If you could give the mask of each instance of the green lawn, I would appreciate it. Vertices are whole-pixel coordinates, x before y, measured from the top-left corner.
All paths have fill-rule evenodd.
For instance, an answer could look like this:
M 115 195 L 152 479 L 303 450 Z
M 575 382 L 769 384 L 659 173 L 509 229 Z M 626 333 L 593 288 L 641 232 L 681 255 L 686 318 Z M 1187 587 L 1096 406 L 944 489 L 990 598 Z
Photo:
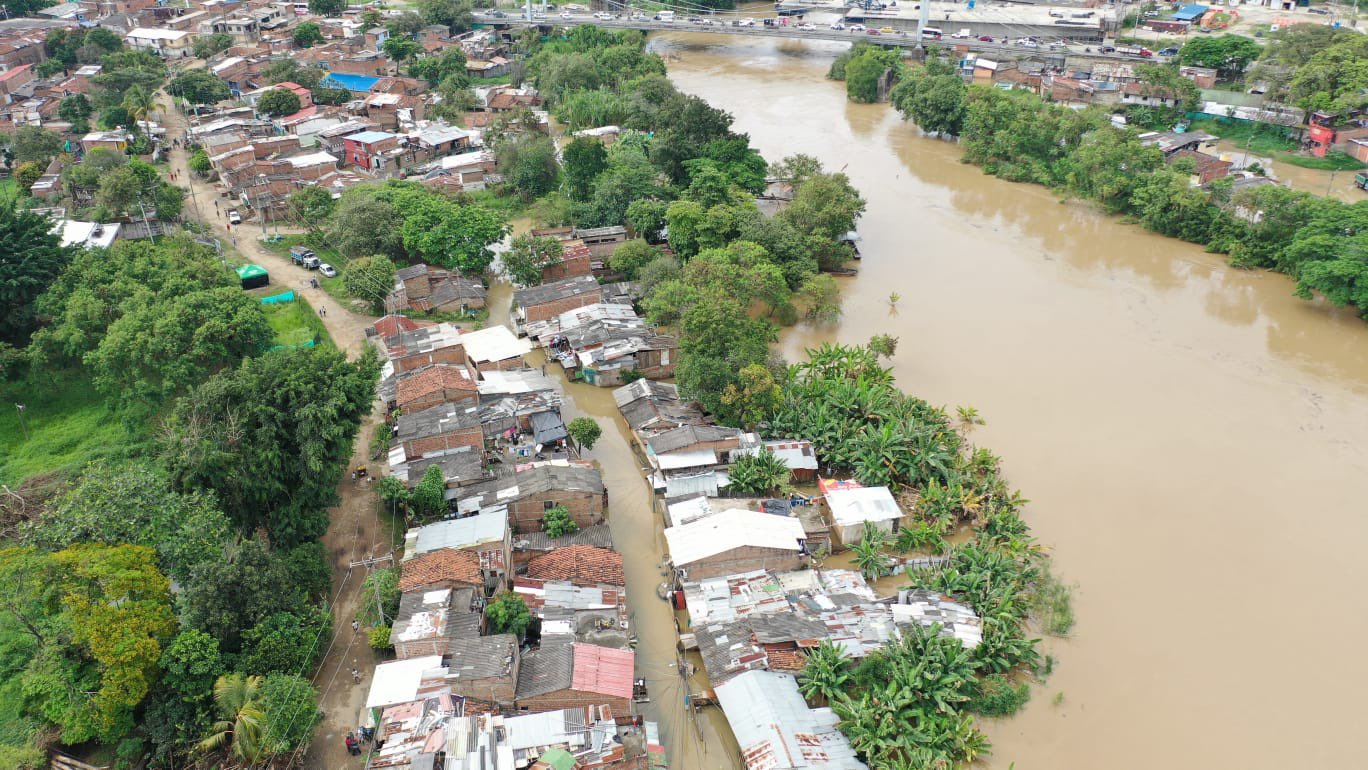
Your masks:
M 1309 156 L 1287 154 L 1279 158 L 1284 162 L 1296 166 L 1311 169 L 1333 171 L 1353 171 L 1363 169 L 1367 166 L 1342 152 L 1332 150 L 1323 157 L 1318 158 Z
M 118 415 L 110 411 L 87 377 L 78 372 L 62 372 L 0 385 L 0 474 L 0 483 L 13 485 L 34 474 L 78 468 L 93 459 L 126 457 L 143 448 L 151 425 L 136 426 L 131 432 Z M 24 421 L 27 428 L 27 440 L 15 404 L 25 404 Z
M 332 346 L 333 343 L 324 325 L 314 309 L 303 299 L 298 298 L 292 302 L 273 304 L 263 304 L 263 309 L 272 328 L 275 332 L 275 345 L 296 346 L 307 344 L 308 340 L 315 340 L 316 344 Z M 284 293 L 277 290 L 270 295 Z
M 1255 154 L 1271 156 L 1274 160 L 1303 168 L 1336 171 L 1361 170 L 1365 165 L 1341 152 L 1333 151 L 1322 159 L 1297 152 L 1299 145 L 1281 129 L 1261 125 L 1204 119 L 1192 122 L 1191 129 L 1212 134 L 1228 140 Z

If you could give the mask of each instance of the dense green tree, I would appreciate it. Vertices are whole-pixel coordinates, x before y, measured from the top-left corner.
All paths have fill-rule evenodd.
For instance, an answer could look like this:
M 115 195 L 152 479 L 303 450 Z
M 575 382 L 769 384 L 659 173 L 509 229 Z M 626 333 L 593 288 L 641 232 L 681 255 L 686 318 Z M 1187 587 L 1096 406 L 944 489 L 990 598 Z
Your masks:
M 215 33 L 211 35 L 197 37 L 192 46 L 192 52 L 196 58 L 208 59 L 221 52 L 231 48 L 234 42 L 232 37 L 224 33 Z
M 183 98 L 192 104 L 213 104 L 231 97 L 231 92 L 226 82 L 206 70 L 200 69 L 187 69 L 175 77 L 168 85 L 168 91 L 173 95 Z
M 220 676 L 214 685 L 213 698 L 218 720 L 212 724 L 197 745 L 198 752 L 207 753 L 223 753 L 242 763 L 254 764 L 268 757 L 269 753 L 264 744 L 264 734 L 269 717 L 261 707 L 261 690 L 265 679 L 260 676 L 245 676 L 236 672 Z
M 287 202 L 291 217 L 314 233 L 321 232 L 338 204 L 327 188 L 317 185 L 307 185 L 290 194 Z
M 102 72 L 92 78 L 93 82 L 105 90 L 96 94 L 97 101 L 104 100 L 103 104 L 107 106 L 121 102 L 129 90 L 136 86 L 145 94 L 149 95 L 165 82 L 168 72 L 166 62 L 151 52 L 136 50 L 120 50 L 106 55 L 101 60 Z
M 327 528 L 327 507 L 336 501 L 336 486 L 347 463 L 361 418 L 369 412 L 380 364 L 372 354 L 350 363 L 341 352 L 320 348 L 276 350 L 244 361 L 240 367 L 215 375 L 180 400 L 163 433 L 164 456 L 173 477 L 182 489 L 206 488 L 216 492 L 229 515 L 245 533 L 264 528 L 277 546 L 288 547 L 320 537 Z
M 408 67 L 408 73 L 410 77 L 426 79 L 430 85 L 436 86 L 449 76 L 455 76 L 466 77 L 466 56 L 459 46 L 450 46 L 443 49 L 439 54 L 426 56 L 414 60 Z
M 555 144 L 550 137 L 539 133 L 526 133 L 501 141 L 495 148 L 497 161 L 506 185 L 526 199 L 530 200 L 544 195 L 555 189 L 559 175 L 559 166 Z
M 400 37 L 388 37 L 382 45 L 383 52 L 396 62 L 403 62 L 415 58 L 423 52 L 422 45 L 411 39 Z
M 213 637 L 192 629 L 181 631 L 164 651 L 161 659 L 162 677 L 141 723 L 142 731 L 154 746 L 153 761 L 170 766 L 176 756 L 186 752 L 207 732 L 213 708 L 213 689 L 215 682 L 226 670 L 216 641 Z
M 1185 43 L 1179 52 L 1179 62 L 1184 65 L 1205 67 L 1216 69 L 1221 77 L 1228 79 L 1238 78 L 1248 65 L 1260 56 L 1262 49 L 1254 39 L 1238 35 L 1226 34 L 1218 36 L 1199 36 Z
M 612 254 L 609 261 L 612 270 L 629 280 L 634 280 L 645 266 L 660 256 L 660 251 L 654 247 L 650 246 L 645 240 L 635 239 L 621 244 Z
M 950 66 L 930 61 L 927 65 L 910 69 L 890 94 L 890 101 L 905 119 L 912 119 L 926 132 L 958 136 L 962 129 L 965 112 L 965 101 L 967 89 L 962 79 Z
M 61 548 L 84 542 L 112 545 L 124 543 L 151 547 L 156 551 L 158 563 L 163 572 L 179 581 L 186 581 L 192 568 L 199 564 L 220 559 L 232 536 L 230 524 L 211 497 L 199 491 L 186 494 L 173 490 L 165 474 L 146 463 L 137 462 L 120 465 L 94 463 L 85 469 L 76 484 L 52 501 L 27 533 L 28 539 L 48 547 Z
M 308 745 L 321 718 L 321 713 L 316 705 L 318 694 L 307 679 L 292 675 L 277 674 L 266 677 L 260 691 L 259 702 L 266 719 L 263 741 L 268 751 L 275 755 L 297 752 L 300 748 Z
M 640 199 L 631 202 L 626 211 L 625 220 L 637 236 L 649 244 L 662 242 L 663 235 L 667 222 L 667 213 L 669 202 L 656 199 Z
M 1368 105 L 1368 68 L 1363 65 L 1368 56 L 1368 35 L 1357 35 L 1320 50 L 1297 70 L 1289 85 L 1290 95 L 1297 105 L 1309 111 L 1325 111 L 1337 114 L 1347 114 Z
M 602 427 L 591 417 L 581 416 L 573 419 L 567 424 L 567 432 L 574 443 L 583 450 L 591 450 L 602 434 Z
M 753 364 L 741 370 L 737 382 L 729 384 L 721 395 L 720 401 L 726 407 L 725 416 L 730 422 L 746 428 L 752 428 L 772 415 L 781 400 L 782 391 L 771 370 L 763 365 Z
M 19 209 L 12 199 L 0 199 L 0 242 L 6 243 L 6 254 L 0 261 L 0 318 L 0 340 L 19 346 L 24 345 L 37 324 L 36 302 L 58 276 L 71 258 L 70 250 L 61 248 L 58 236 L 52 232 L 52 223 L 46 217 Z
M 415 486 L 409 500 L 410 509 L 420 517 L 434 517 L 447 510 L 448 505 L 445 498 L 446 486 L 446 480 L 441 465 L 433 464 L 428 467 L 419 481 Z
M 799 689 L 809 701 L 820 703 L 831 702 L 837 695 L 845 692 L 851 677 L 851 661 L 844 648 L 828 640 L 824 640 L 816 647 L 807 651 L 804 667 L 799 677 Z
M 470 0 L 417 0 L 415 8 L 427 24 L 435 24 L 447 26 L 453 34 L 470 30 L 473 23 L 472 6 Z
M 60 135 L 53 131 L 35 126 L 20 126 L 15 132 L 9 144 L 9 151 L 15 163 L 34 161 L 45 166 L 57 154 L 62 151 L 63 141 Z
M 293 33 L 293 40 L 297 47 L 304 48 L 309 48 L 324 41 L 324 37 L 318 24 L 314 22 L 303 22 L 296 27 Z
M 302 589 L 311 601 L 325 601 L 330 598 L 332 573 L 330 560 L 326 546 L 321 541 L 313 541 L 298 545 L 278 555 L 289 571 L 293 583 Z
M 1134 130 L 1122 130 L 1106 126 L 1087 133 L 1064 165 L 1066 183 L 1070 189 L 1082 196 L 1099 202 L 1110 212 L 1121 212 L 1128 208 L 1133 192 L 1149 173 L 1163 166 L 1163 154 L 1158 148 L 1143 145 Z
M 94 109 L 88 97 L 84 94 L 77 93 L 63 98 L 59 106 L 58 114 L 60 118 L 74 124 L 86 124 Z
M 310 674 L 322 658 L 327 646 L 327 639 L 332 629 L 332 618 L 326 610 L 310 609 L 298 613 L 286 612 L 273 613 L 243 633 L 243 653 L 236 668 L 250 674 Z
M 508 633 L 522 638 L 531 622 L 532 618 L 522 595 L 512 592 L 506 591 L 499 594 L 487 605 L 485 612 L 490 634 Z
M 112 323 L 97 348 L 84 357 L 84 364 L 93 374 L 96 387 L 119 402 L 153 404 L 183 391 L 215 373 L 265 349 L 274 335 L 258 300 L 236 288 L 226 287 L 171 297 L 138 308 Z
M 545 511 L 542 520 L 543 530 L 549 538 L 558 538 L 578 531 L 578 527 L 568 509 L 563 506 L 555 506 Z
M 365 598 L 358 613 L 358 619 L 364 627 L 368 627 L 392 624 L 396 617 L 403 592 L 399 589 L 400 570 L 395 568 L 373 570 L 363 582 L 362 594 Z
M 592 193 L 594 182 L 607 167 L 607 152 L 600 141 L 592 137 L 577 137 L 567 144 L 563 151 L 565 182 L 566 190 L 572 200 L 587 201 Z
M 385 256 L 376 255 L 354 259 L 348 262 L 342 273 L 343 284 L 350 296 L 367 301 L 373 312 L 383 314 L 386 308 L 386 299 L 394 284 L 397 268 L 394 262 Z
M 382 255 L 397 261 L 407 257 L 402 231 L 405 216 L 391 203 L 377 199 L 361 188 L 354 188 L 343 194 L 331 217 L 327 240 L 345 257 L 354 258 L 370 255 Z
M 301 109 L 301 101 L 298 95 L 289 89 L 282 88 L 271 90 L 261 96 L 256 103 L 257 110 L 263 114 L 273 117 L 279 117 L 293 114 Z
M 385 26 L 391 37 L 412 37 L 417 35 L 426 24 L 421 15 L 413 11 L 404 11 L 386 20 Z
M 844 71 L 848 97 L 853 101 L 863 103 L 872 103 L 878 100 L 879 82 L 887 69 L 899 67 L 899 53 L 895 50 L 887 50 L 871 46 L 856 52 L 845 66 Z
M 44 167 L 33 160 L 20 164 L 14 169 L 13 178 L 19 190 L 26 196 L 30 194 L 32 187 L 44 174 Z
M 526 286 L 541 284 L 544 269 L 562 262 L 563 248 L 561 241 L 553 237 L 540 237 L 529 234 L 522 234 L 513 238 L 508 249 L 499 256 L 503 274 L 512 282 Z
M 507 226 L 496 214 L 476 205 L 461 205 L 433 196 L 421 200 L 413 209 L 406 211 L 401 231 L 405 247 L 410 251 L 422 256 L 427 262 L 459 270 L 465 275 L 474 276 L 482 274 L 494 260 L 490 246 L 502 239 L 507 231 Z
M 765 362 L 768 357 L 768 346 L 776 337 L 770 322 L 749 317 L 745 309 L 734 297 L 718 292 L 696 303 L 682 314 L 680 322 L 681 340 L 680 357 L 675 376 L 683 396 L 700 401 L 710 411 L 721 411 L 721 395 L 729 384 L 737 382 L 740 372 L 748 366 Z
M 178 609 L 183 625 L 203 632 L 215 638 L 224 653 L 235 654 L 242 650 L 244 633 L 275 613 L 298 611 L 304 604 L 304 591 L 293 580 L 288 566 L 255 540 L 248 540 L 228 550 L 222 559 L 203 562 L 195 566 L 177 598 Z
M 1200 105 L 1200 91 L 1192 80 L 1181 76 L 1177 64 L 1143 64 L 1136 67 L 1136 75 L 1138 76 L 1141 96 L 1151 96 L 1177 99 L 1178 103 L 1176 109 L 1181 112 L 1193 111 Z
M 347 3 L 343 0 L 308 0 L 308 10 L 314 14 L 327 17 L 333 17 L 340 16 L 346 9 Z

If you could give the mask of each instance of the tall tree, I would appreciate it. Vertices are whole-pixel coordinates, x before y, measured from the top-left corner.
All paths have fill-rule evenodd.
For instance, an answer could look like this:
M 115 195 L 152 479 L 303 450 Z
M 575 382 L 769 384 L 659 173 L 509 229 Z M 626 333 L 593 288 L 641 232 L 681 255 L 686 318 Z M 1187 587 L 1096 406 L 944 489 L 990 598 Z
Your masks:
M 231 93 L 227 83 L 207 70 L 197 69 L 189 69 L 184 71 L 170 82 L 167 89 L 171 94 L 183 98 L 193 104 L 213 104 L 230 97 Z
M 554 237 L 539 237 L 528 234 L 523 234 L 513 238 L 509 248 L 500 255 L 500 261 L 504 275 L 514 282 L 526 286 L 541 284 L 544 268 L 561 263 L 563 253 L 562 243 Z
M 595 179 L 607 168 L 607 152 L 600 141 L 591 137 L 577 137 L 567 144 L 563 152 L 566 191 L 573 200 L 582 201 L 589 199 Z
M 0 258 L 0 340 L 22 347 L 37 324 L 36 300 L 58 276 L 70 259 L 70 251 L 61 247 L 59 237 L 52 232 L 52 223 L 46 217 L 18 208 L 15 201 L 11 199 L 0 199 L 0 242 L 5 244 L 4 254 Z
M 263 114 L 274 117 L 279 117 L 293 114 L 301 109 L 301 101 L 298 95 L 289 89 L 279 88 L 268 91 L 257 100 L 257 110 Z
M 240 367 L 215 375 L 180 401 L 165 427 L 162 443 L 170 473 L 183 489 L 206 488 L 216 492 L 228 513 L 245 533 L 264 527 L 275 544 L 286 547 L 318 538 L 327 529 L 326 507 L 336 502 L 336 491 L 361 420 L 370 410 L 380 363 L 372 353 L 350 363 L 342 353 L 328 348 L 278 350 L 245 361 Z
M 156 107 L 154 92 L 140 85 L 134 85 L 125 90 L 121 105 L 135 123 L 147 120 L 150 114 Z M 150 127 L 144 125 L 145 131 Z

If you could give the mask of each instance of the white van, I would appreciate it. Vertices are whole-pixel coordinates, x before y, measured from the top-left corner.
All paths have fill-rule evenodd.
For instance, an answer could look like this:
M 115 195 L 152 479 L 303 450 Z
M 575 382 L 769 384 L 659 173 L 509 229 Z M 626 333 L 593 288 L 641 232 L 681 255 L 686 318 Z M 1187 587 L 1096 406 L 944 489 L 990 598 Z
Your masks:
M 655 17 L 656 20 L 666 23 L 674 23 L 675 12 L 666 10 L 667 11 L 660 11 Z

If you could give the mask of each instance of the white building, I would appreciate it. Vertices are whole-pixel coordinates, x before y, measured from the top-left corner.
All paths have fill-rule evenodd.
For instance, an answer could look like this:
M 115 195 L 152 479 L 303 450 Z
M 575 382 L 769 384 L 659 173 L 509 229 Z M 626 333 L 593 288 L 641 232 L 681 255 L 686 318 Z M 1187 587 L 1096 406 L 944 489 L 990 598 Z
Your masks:
M 848 546 L 861 540 L 866 522 L 885 534 L 892 535 L 903 514 L 888 488 L 880 486 L 833 489 L 827 492 L 825 498 L 832 517 L 833 539 L 838 543 Z

